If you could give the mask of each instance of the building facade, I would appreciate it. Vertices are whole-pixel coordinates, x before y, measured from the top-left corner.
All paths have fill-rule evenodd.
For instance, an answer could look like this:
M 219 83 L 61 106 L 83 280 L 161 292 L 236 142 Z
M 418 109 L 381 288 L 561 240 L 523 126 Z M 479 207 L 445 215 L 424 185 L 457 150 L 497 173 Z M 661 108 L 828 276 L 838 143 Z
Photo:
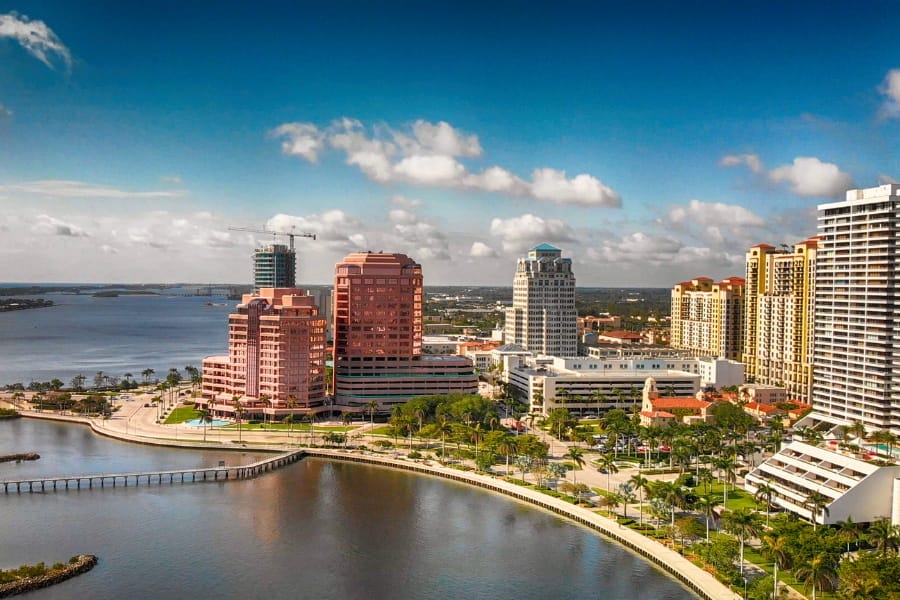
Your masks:
M 514 280 L 513 305 L 506 310 L 505 329 L 505 343 L 520 345 L 531 353 L 555 356 L 577 356 L 577 316 L 575 306 L 575 279 L 570 258 L 563 258 L 560 249 L 548 244 L 541 244 L 531 249 L 526 256 L 518 259 Z
M 296 255 L 293 249 L 281 244 L 271 244 L 257 248 L 253 253 L 254 284 L 257 291 L 266 288 L 294 288 L 296 284 Z
M 813 323 L 815 304 L 816 263 L 819 244 L 818 238 L 811 238 L 795 245 L 792 251 L 763 244 L 755 246 L 747 253 L 745 287 L 746 305 L 744 323 L 742 360 L 747 365 L 747 379 L 760 384 L 784 387 L 790 397 L 808 404 L 812 391 L 812 354 L 815 337 Z
M 359 412 L 368 411 L 373 404 L 376 410 L 383 412 L 418 395 L 477 392 L 477 380 L 471 360 L 458 356 L 423 356 L 423 276 L 421 266 L 406 255 L 366 252 L 350 254 L 336 265 L 334 291 L 334 396 L 336 408 Z
M 297 288 L 262 288 L 258 294 L 246 294 L 229 319 L 229 355 L 207 357 L 202 364 L 202 399 L 197 403 L 217 415 L 232 416 L 239 402 L 244 412 L 275 419 L 291 414 L 301 414 L 325 409 L 325 320 L 319 316 L 314 299 Z
M 812 403 L 815 416 L 838 425 L 861 422 L 871 430 L 887 430 L 900 435 L 900 348 L 896 325 L 900 316 L 900 280 L 898 270 L 900 255 L 900 184 L 890 184 L 872 188 L 847 191 L 845 201 L 822 204 L 818 206 L 818 235 L 820 239 L 816 269 Z
M 730 277 L 716 284 L 711 278 L 701 277 L 674 286 L 671 296 L 671 344 L 673 348 L 685 351 L 695 356 L 709 356 L 735 360 L 741 357 L 745 283 L 742 277 Z

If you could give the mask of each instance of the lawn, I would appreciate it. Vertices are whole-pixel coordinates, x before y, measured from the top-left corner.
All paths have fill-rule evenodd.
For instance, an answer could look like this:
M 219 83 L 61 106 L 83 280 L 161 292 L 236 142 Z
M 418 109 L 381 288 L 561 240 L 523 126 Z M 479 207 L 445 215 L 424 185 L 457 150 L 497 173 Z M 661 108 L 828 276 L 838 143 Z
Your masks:
M 292 428 L 290 424 L 278 423 L 257 423 L 251 424 L 245 422 L 241 424 L 242 431 L 276 431 L 293 432 L 294 434 L 305 433 L 309 433 L 310 429 L 309 425 L 305 423 L 295 422 Z M 344 433 L 355 430 L 359 426 L 314 426 L 313 432 L 324 432 L 331 431 Z M 225 429 L 230 429 L 237 430 L 237 424 L 232 424 L 222 427 Z
M 165 424 L 177 424 L 194 419 L 199 418 L 200 412 L 193 407 L 180 407 L 174 409 L 170 415 L 165 419 Z

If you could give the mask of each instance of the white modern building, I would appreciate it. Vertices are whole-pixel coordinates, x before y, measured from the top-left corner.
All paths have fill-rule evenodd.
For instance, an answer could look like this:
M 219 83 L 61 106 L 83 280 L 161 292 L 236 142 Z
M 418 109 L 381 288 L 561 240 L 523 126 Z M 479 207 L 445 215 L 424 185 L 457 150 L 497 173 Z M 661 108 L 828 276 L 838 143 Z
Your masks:
M 531 249 L 526 256 L 518 259 L 514 280 L 513 305 L 506 309 L 505 334 L 505 343 L 520 345 L 535 355 L 574 356 L 578 355 L 575 298 L 575 279 L 570 258 L 563 258 L 560 249 L 548 244 L 541 244 Z
M 873 188 L 849 190 L 844 201 L 818 205 L 818 228 L 819 246 L 816 268 L 812 404 L 815 418 L 838 425 L 861 421 L 871 430 L 888 430 L 900 435 L 900 340 L 895 332 L 900 308 L 900 184 L 890 184 Z
M 581 357 L 540 357 L 534 358 L 509 355 L 506 359 L 508 370 L 506 376 L 512 389 L 527 401 L 532 411 L 547 414 L 555 408 L 565 408 L 577 415 L 604 413 L 617 408 L 628 410 L 641 406 L 641 392 L 648 377 L 652 376 L 656 383 L 667 395 L 688 397 L 693 396 L 700 390 L 700 374 L 669 368 L 664 360 L 653 359 L 600 360 Z
M 878 466 L 849 454 L 800 442 L 794 442 L 752 470 L 745 478 L 745 489 L 754 494 L 765 482 L 773 488 L 772 503 L 811 521 L 828 525 L 852 518 L 855 522 L 870 522 L 883 518 L 890 518 L 895 526 L 900 524 L 900 466 Z M 814 509 L 809 497 L 815 493 L 821 494 L 825 499 L 824 510 Z

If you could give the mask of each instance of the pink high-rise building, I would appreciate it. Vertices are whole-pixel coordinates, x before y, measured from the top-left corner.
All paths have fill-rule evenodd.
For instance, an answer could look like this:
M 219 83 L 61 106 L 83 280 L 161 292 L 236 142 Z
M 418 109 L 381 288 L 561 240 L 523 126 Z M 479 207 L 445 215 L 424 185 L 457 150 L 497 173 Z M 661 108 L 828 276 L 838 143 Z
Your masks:
M 422 356 L 423 279 L 421 266 L 404 254 L 366 252 L 350 254 L 336 266 L 334 293 L 334 391 L 336 408 L 365 412 L 373 402 L 381 412 L 418 395 L 477 392 L 477 380 L 472 363 L 468 358 L 456 356 Z
M 229 354 L 225 356 L 211 356 L 203 360 L 202 399 L 198 404 L 216 415 L 232 416 L 238 399 L 245 412 L 245 418 L 260 417 L 279 419 L 287 415 L 325 410 L 325 320 L 320 317 L 314 298 L 307 295 L 300 288 L 262 288 L 258 294 L 246 294 L 229 319 Z

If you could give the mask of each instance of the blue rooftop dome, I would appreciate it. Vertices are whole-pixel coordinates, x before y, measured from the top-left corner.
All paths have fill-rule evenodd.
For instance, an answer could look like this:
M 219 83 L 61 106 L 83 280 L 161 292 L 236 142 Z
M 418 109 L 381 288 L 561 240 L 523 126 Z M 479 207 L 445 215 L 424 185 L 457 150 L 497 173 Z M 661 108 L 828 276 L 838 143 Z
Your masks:
M 560 249 L 547 243 L 543 243 L 533 248 L 532 247 L 532 251 L 561 251 Z

